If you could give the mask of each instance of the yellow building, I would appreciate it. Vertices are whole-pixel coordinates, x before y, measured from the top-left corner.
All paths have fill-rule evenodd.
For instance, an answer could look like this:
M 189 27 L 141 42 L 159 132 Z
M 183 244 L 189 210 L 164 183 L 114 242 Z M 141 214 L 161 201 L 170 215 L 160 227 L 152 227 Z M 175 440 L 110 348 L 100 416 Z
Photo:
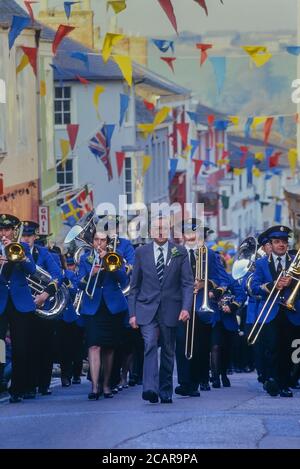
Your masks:
M 77 28 L 68 36 L 71 38 L 83 44 L 88 47 L 93 49 L 95 45 L 94 38 L 94 13 L 91 7 L 91 0 L 81 0 L 81 2 L 72 6 L 71 15 L 68 21 L 64 9 L 60 10 L 56 7 L 50 7 L 51 2 L 47 0 L 40 0 L 40 9 L 38 17 L 39 21 L 56 30 L 60 24 L 68 24 Z

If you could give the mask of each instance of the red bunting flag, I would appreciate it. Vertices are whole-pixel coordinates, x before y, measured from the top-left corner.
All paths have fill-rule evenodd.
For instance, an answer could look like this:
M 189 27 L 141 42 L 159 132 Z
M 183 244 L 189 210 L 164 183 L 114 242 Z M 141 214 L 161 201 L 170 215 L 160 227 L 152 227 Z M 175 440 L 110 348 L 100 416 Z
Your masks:
M 206 3 L 206 0 L 193 0 L 197 3 L 203 8 L 207 16 L 208 16 L 208 11 Z
M 37 73 L 37 48 L 36 48 L 21 46 L 21 48 L 26 56 L 28 57 L 29 62 L 33 69 L 35 76 Z
M 165 12 L 169 19 L 171 23 L 177 34 L 178 34 L 177 26 L 177 22 L 173 7 L 171 0 L 158 0 L 159 3 Z
M 116 152 L 116 158 L 117 166 L 118 176 L 120 177 L 122 173 L 125 159 L 125 152 Z
M 207 50 L 213 47 L 213 45 L 211 44 L 197 43 L 196 46 L 201 52 L 200 62 L 200 66 L 202 66 L 204 64 L 208 57 Z
M 64 38 L 67 35 L 73 31 L 76 28 L 71 26 L 60 24 L 58 28 L 52 45 L 52 49 L 54 56 L 56 53 L 57 49 Z
M 211 114 L 207 116 L 208 125 L 211 126 L 213 125 L 215 120 L 215 115 L 213 114 Z
M 269 166 L 270 168 L 277 167 L 279 163 L 279 159 L 282 153 L 278 151 L 272 155 L 269 159 Z
M 177 59 L 174 57 L 160 57 L 161 59 L 162 60 L 166 62 L 173 72 L 174 74 L 174 66 L 173 62 Z
M 188 137 L 189 125 L 188 123 L 177 123 L 176 126 L 176 128 L 181 136 L 183 149 L 185 149 L 187 146 Z
M 211 114 L 207 116 L 207 118 L 209 129 L 209 139 L 210 143 L 209 144 L 210 148 L 213 148 L 214 144 L 214 134 L 213 129 L 212 127 L 215 121 L 215 115 L 213 114 Z
M 25 0 L 24 1 L 25 6 L 28 11 L 30 17 L 32 21 L 33 24 L 35 20 L 34 18 L 34 15 L 31 4 L 39 3 L 37 1 Z
M 248 151 L 248 147 L 246 146 L 240 146 L 240 150 L 242 154 L 240 161 L 241 164 L 244 165 L 246 160 Z
M 148 110 L 153 112 L 155 110 L 155 106 L 154 103 L 152 103 L 146 100 L 143 101 L 143 102 L 145 106 Z
M 192 160 L 194 163 L 194 174 L 196 180 L 198 176 L 202 166 L 203 162 L 203 160 L 198 160 L 194 159 Z
M 76 79 L 81 83 L 85 85 L 89 84 L 90 82 L 86 79 L 80 76 L 81 75 L 76 75 Z
M 0 173 L 0 195 L 3 195 L 4 193 L 4 186 L 3 173 Z
M 67 131 L 69 138 L 70 146 L 72 150 L 74 149 L 76 142 L 79 129 L 79 125 L 77 124 L 68 124 L 67 127 Z
M 268 117 L 266 120 L 264 127 L 264 144 L 267 145 L 268 143 L 269 138 L 273 123 L 274 119 L 273 117 Z

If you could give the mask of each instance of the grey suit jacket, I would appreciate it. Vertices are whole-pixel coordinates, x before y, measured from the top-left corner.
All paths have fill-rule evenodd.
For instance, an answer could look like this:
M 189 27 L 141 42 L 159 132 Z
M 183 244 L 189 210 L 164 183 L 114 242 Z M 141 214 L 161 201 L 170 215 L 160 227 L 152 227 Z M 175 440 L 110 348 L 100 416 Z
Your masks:
M 192 306 L 193 292 L 193 276 L 189 261 L 187 250 L 184 247 L 176 245 L 169 241 L 167 259 L 162 283 L 159 281 L 156 269 L 154 254 L 153 242 L 141 247 L 136 250 L 136 255 L 135 262 L 132 274 L 130 293 L 128 299 L 130 317 L 136 316 L 138 325 L 147 325 L 152 321 L 160 305 L 161 307 L 164 324 L 169 327 L 176 327 L 180 311 L 183 309 L 190 311 Z M 175 246 L 180 254 L 176 256 L 172 256 L 171 251 Z

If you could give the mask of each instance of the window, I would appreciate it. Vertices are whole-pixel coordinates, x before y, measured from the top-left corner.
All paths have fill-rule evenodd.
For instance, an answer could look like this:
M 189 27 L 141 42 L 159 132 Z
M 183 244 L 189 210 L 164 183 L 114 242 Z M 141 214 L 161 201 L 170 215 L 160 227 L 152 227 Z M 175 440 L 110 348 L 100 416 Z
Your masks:
M 243 180 L 242 182 L 243 175 L 239 175 L 239 191 L 241 192 L 243 189 L 243 185 L 242 184 Z
M 227 227 L 228 223 L 228 210 L 222 206 L 222 225 L 223 227 Z M 222 195 L 225 197 L 227 197 L 227 195 L 226 191 L 222 191 Z
M 74 188 L 73 187 L 74 179 L 73 162 L 73 158 L 71 159 L 67 159 L 66 163 L 64 167 L 60 164 L 57 167 L 57 182 L 59 185 L 59 191 L 63 191 Z
M 71 88 L 69 85 L 64 87 L 55 87 L 55 98 L 54 105 L 55 121 L 55 125 L 66 125 L 71 123 Z
M 132 180 L 132 162 L 131 157 L 126 157 L 125 160 L 125 193 L 127 197 L 127 203 L 132 205 L 133 201 Z

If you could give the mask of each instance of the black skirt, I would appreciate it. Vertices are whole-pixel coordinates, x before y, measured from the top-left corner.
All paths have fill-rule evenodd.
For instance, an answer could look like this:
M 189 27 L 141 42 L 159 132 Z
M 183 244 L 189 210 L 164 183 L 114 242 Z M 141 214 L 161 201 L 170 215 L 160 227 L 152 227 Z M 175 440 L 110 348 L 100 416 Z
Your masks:
M 116 314 L 111 314 L 103 300 L 95 315 L 85 315 L 86 339 L 86 343 L 87 347 L 96 346 L 116 347 L 121 342 L 124 325 L 123 326 L 124 311 Z

